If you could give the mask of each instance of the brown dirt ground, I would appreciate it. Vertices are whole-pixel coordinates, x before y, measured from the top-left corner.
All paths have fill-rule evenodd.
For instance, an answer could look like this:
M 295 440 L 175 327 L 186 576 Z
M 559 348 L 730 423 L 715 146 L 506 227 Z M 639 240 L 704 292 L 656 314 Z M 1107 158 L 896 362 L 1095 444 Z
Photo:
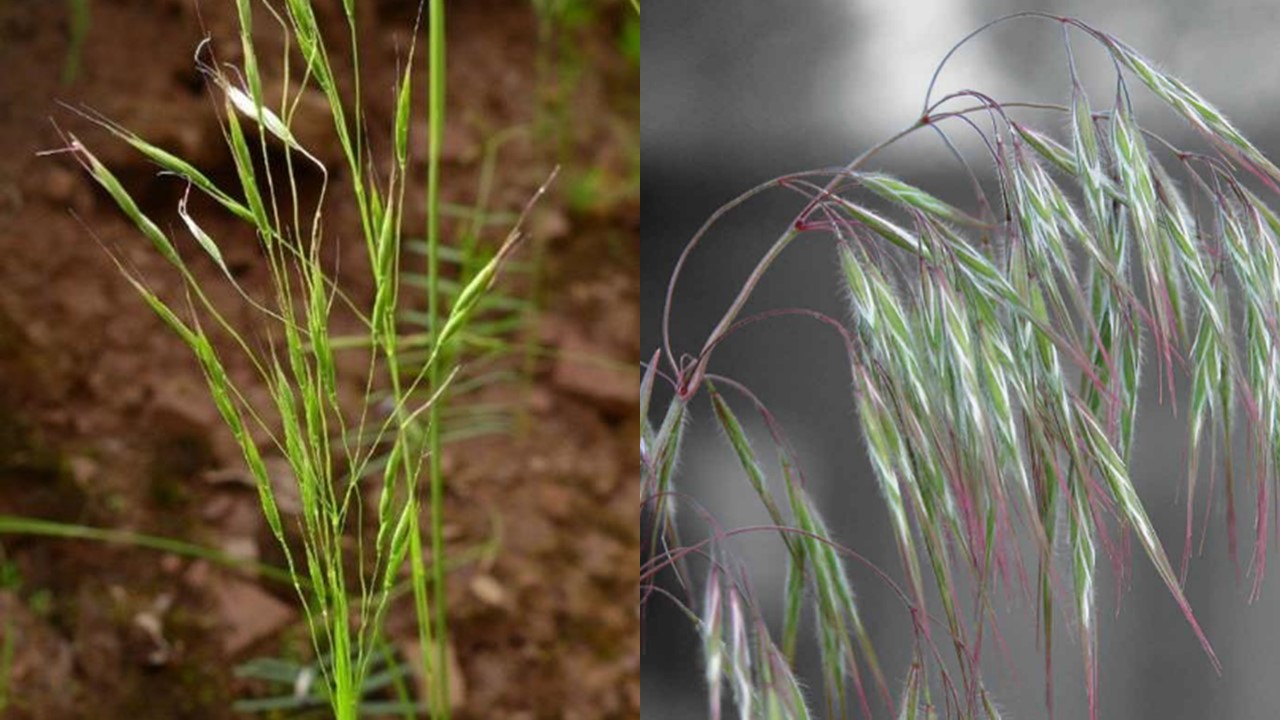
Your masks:
M 55 101 L 92 107 L 165 147 L 176 148 L 221 179 L 233 172 L 191 54 L 206 28 L 222 61 L 236 60 L 233 2 L 180 0 L 96 0 L 79 77 L 68 85 L 59 80 L 69 30 L 63 2 L 0 1 L 0 330 L 0 512 L 168 536 L 275 563 L 280 557 L 241 478 L 240 460 L 206 395 L 197 365 L 122 279 L 94 237 L 123 255 L 163 296 L 175 298 L 181 287 L 106 198 L 64 156 L 36 156 L 61 144 L 50 118 L 94 147 L 141 198 L 145 210 L 172 227 L 179 187 Z M 540 359 L 531 393 L 500 389 L 486 399 L 528 403 L 521 431 L 453 445 L 448 451 L 447 536 L 458 563 L 451 575 L 451 631 L 461 677 L 459 718 L 619 718 L 639 716 L 638 620 L 634 607 L 639 536 L 634 509 L 636 422 L 633 373 L 562 359 Z M 232 668 L 250 657 L 285 654 L 305 644 L 290 588 L 133 545 L 0 535 L 0 638 L 11 647 L 6 718 L 230 718 L 232 701 L 261 689 L 234 678 Z M 559 97 L 569 122 L 558 143 L 520 139 L 500 154 L 493 206 L 517 211 L 559 158 L 569 187 L 594 169 L 609 190 L 593 204 L 567 203 L 563 188 L 541 206 L 532 227 L 547 249 L 547 311 L 535 335 L 555 348 L 632 362 L 638 354 L 638 190 L 630 189 L 638 140 L 638 69 L 621 56 L 616 39 L 628 5 L 608 3 L 589 24 L 552 39 L 553 47 L 572 48 L 572 71 L 538 91 L 538 25 L 527 1 L 471 0 L 449 4 L 449 130 L 446 137 L 445 200 L 472 201 L 483 141 L 504 128 L 534 122 L 540 98 Z M 416 3 L 366 1 L 365 88 L 390 89 Z M 261 287 L 266 278 L 244 228 L 210 217 L 208 225 L 247 288 Z M 359 296 L 362 247 L 345 247 L 341 274 Z M 350 203 L 329 202 L 325 224 L 339 235 L 354 215 Z M 391 94 L 370 92 L 369 125 L 386 128 Z M 389 631 L 403 648 L 412 638 L 412 616 L 397 607 Z M 229 290 L 214 295 L 236 322 L 251 319 Z M 195 263 L 196 273 L 219 287 L 213 265 Z M 498 552 L 479 558 L 472 550 L 496 539 Z M 271 25 L 262 22 L 260 48 L 272 48 Z M 231 368 L 246 383 L 249 368 Z

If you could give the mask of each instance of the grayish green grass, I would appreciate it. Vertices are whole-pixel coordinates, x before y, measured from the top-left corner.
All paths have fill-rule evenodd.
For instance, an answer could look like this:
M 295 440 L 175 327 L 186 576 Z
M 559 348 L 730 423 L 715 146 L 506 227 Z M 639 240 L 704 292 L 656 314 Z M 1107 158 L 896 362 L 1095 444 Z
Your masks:
M 652 518 L 650 558 L 640 572 L 648 598 L 659 570 L 674 568 L 687 594 L 669 597 L 687 610 L 703 637 L 711 718 L 720 719 L 726 683 L 742 719 L 864 716 L 998 718 L 996 699 L 983 678 L 979 648 L 995 622 L 995 598 L 1001 589 L 1025 594 L 1038 609 L 1045 655 L 1052 651 L 1058 605 L 1067 604 L 1083 656 L 1090 714 L 1097 717 L 1097 578 L 1099 553 L 1123 568 L 1122 542 L 1134 536 L 1200 642 L 1212 669 L 1221 669 L 1182 592 L 1198 496 L 1196 482 L 1204 450 L 1220 450 L 1231 552 L 1235 559 L 1237 485 L 1247 481 L 1256 500 L 1250 573 L 1255 594 L 1264 575 L 1280 450 L 1280 219 L 1262 198 L 1280 190 L 1280 170 L 1207 101 L 1120 41 L 1077 20 L 1026 12 L 987 24 L 955 46 L 1008 19 L 1049 19 L 1061 27 L 1071 79 L 1067 106 L 1000 101 L 970 90 L 934 99 L 932 83 L 918 120 L 842 168 L 786 175 L 749 191 L 717 211 L 690 241 L 669 282 L 662 348 L 647 365 L 641 388 L 642 503 Z M 709 369 L 718 344 L 744 325 L 785 316 L 815 319 L 838 332 L 846 345 L 856 412 L 902 564 L 898 575 L 874 569 L 910 612 L 915 632 L 902 640 L 913 656 L 897 694 L 880 666 L 844 562 L 864 560 L 831 536 L 803 482 L 799 461 L 777 421 L 747 388 Z M 675 352 L 668 331 L 676 283 L 687 256 L 720 217 L 759 194 L 776 188 L 801 194 L 806 207 L 763 257 L 700 350 L 690 355 Z M 1144 352 L 1157 364 L 1156 382 L 1173 394 L 1176 371 L 1189 374 L 1187 512 L 1180 568 L 1170 560 L 1129 477 Z M 706 392 L 719 427 L 771 520 L 767 527 L 715 530 L 707 541 L 684 547 L 675 533 L 676 505 L 698 507 L 675 491 L 676 460 L 694 396 Z M 879 150 L 922 130 L 933 130 L 964 165 L 949 133 L 974 131 L 983 139 L 999 188 L 991 197 L 974 176 L 975 211 L 965 211 L 893 176 L 864 169 Z M 740 316 L 746 302 L 773 261 L 801 234 L 817 232 L 833 239 L 851 314 L 848 324 L 803 309 Z M 761 619 L 745 568 L 728 550 L 727 539 L 750 532 L 777 532 L 788 553 L 787 587 L 779 645 Z M 1130 94 L 1144 87 L 1202 136 L 1208 151 L 1179 148 L 1138 124 Z M 1084 36 L 1111 56 L 1117 89 L 1105 110 L 1095 109 L 1076 74 L 1071 40 Z M 805 607 L 815 620 L 823 694 L 805 694 L 793 671 L 798 629 Z M 770 435 L 774 468 L 750 442 L 728 399 L 732 396 L 760 415 Z M 1069 129 L 1062 140 L 1025 124 L 1019 112 L 1059 111 Z M 675 393 L 656 429 L 650 422 L 651 397 L 659 378 Z M 1250 451 L 1243 469 L 1230 454 L 1235 435 L 1243 432 Z M 781 476 L 786 495 L 777 498 L 767 482 L 771 472 Z M 706 568 L 700 597 L 692 591 L 694 565 Z M 1047 702 L 1052 700 L 1052 671 L 1046 662 Z M 1033 547 L 1031 573 L 1024 566 L 1025 547 Z

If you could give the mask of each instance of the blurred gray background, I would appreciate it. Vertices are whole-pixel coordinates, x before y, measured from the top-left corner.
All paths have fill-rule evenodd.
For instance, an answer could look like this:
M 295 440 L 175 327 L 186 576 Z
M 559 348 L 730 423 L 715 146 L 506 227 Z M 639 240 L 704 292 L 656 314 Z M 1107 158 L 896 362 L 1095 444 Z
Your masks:
M 921 0 L 656 0 L 645 5 L 642 21 L 642 346 L 646 355 L 661 344 L 660 321 L 667 278 L 681 248 L 703 220 L 722 203 L 761 181 L 787 172 L 840 164 L 917 118 L 931 71 L 949 47 L 964 34 L 1001 14 L 1034 9 L 1074 15 L 1125 40 L 1209 98 L 1273 158 L 1280 154 L 1280 132 L 1275 122 L 1280 101 L 1280 2 Z M 1238 585 L 1227 555 L 1220 497 L 1203 556 L 1192 561 L 1187 595 L 1226 670 L 1218 677 L 1140 549 L 1133 556 L 1132 582 L 1119 600 L 1102 552 L 1100 708 L 1102 718 L 1276 718 L 1280 707 L 1280 589 L 1269 575 L 1260 601 L 1248 604 L 1248 578 Z M 718 350 L 712 367 L 753 387 L 788 429 L 835 533 L 895 576 L 900 576 L 884 511 L 862 449 L 840 343 L 830 331 L 801 320 L 781 320 L 740 333 Z M 727 218 L 693 257 L 676 294 L 672 341 L 677 352 L 695 352 L 754 264 L 799 209 L 798 199 L 769 194 Z M 1003 100 L 1065 101 L 1069 89 L 1059 27 L 1048 21 L 1019 21 L 987 33 L 958 54 L 941 78 L 940 91 L 976 88 Z M 706 716 L 698 642 L 685 618 L 657 597 L 646 607 L 642 662 L 643 716 L 655 720 Z M 1186 427 L 1148 382 L 1135 456 L 1134 478 L 1175 564 L 1181 557 Z M 697 405 L 678 480 L 729 528 L 762 521 L 754 498 L 703 401 Z M 1044 718 L 1043 657 L 1035 647 L 1034 609 L 1015 593 L 1000 620 L 1008 656 L 994 646 L 985 651 L 988 681 L 1007 718 Z M 845 319 L 831 243 L 815 235 L 792 245 L 770 272 L 748 309 L 803 306 Z M 909 625 L 898 603 L 864 568 L 850 569 L 894 692 L 904 676 Z M 966 187 L 934 135 L 922 133 L 874 165 L 963 203 Z M 1064 617 L 1058 616 L 1054 656 L 1057 718 L 1087 718 L 1078 645 Z M 753 561 L 755 591 L 779 607 L 784 553 L 774 538 L 760 537 L 734 546 Z M 1072 38 L 1095 106 L 1110 105 L 1113 79 L 1103 53 L 1078 33 Z M 1172 116 L 1137 89 L 1139 120 L 1176 140 L 1195 142 Z M 1249 510 L 1241 522 L 1242 562 L 1248 564 Z M 693 512 L 684 512 L 686 540 L 701 533 Z M 1063 120 L 1047 116 L 1039 126 L 1060 131 Z

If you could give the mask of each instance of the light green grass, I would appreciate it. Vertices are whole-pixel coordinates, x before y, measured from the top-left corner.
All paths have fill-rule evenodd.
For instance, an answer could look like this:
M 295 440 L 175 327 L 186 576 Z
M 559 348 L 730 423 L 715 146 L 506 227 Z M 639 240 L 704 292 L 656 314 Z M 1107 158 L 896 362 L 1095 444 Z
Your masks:
M 1039 612 L 1044 652 L 1052 653 L 1058 604 L 1066 602 L 1082 654 L 1090 715 L 1098 715 L 1098 555 L 1121 564 L 1120 532 L 1135 538 L 1204 649 L 1207 671 L 1221 668 L 1182 591 L 1192 543 L 1200 459 L 1207 448 L 1221 452 L 1228 531 L 1235 560 L 1236 484 L 1248 480 L 1256 502 L 1250 570 L 1255 595 L 1263 578 L 1280 454 L 1280 221 L 1262 197 L 1280 192 L 1280 170 L 1205 99 L 1120 41 L 1077 20 L 1022 12 L 983 27 L 960 43 L 1007 19 L 1049 19 L 1060 26 L 1071 79 L 1068 105 L 996 101 L 969 91 L 935 98 L 931 86 L 918 120 L 840 169 L 785 175 L 749 191 L 716 212 L 691 240 L 671 279 L 664 319 L 664 346 L 647 365 L 641 388 L 643 502 L 653 518 L 650 560 L 641 570 L 647 588 L 661 569 L 673 567 L 688 589 L 695 559 L 707 566 L 703 595 L 676 598 L 702 632 L 712 719 L 721 717 L 725 683 L 743 719 L 864 716 L 994 718 L 1000 713 L 974 650 L 994 630 L 1001 591 L 1023 595 Z M 881 667 L 844 563 L 866 561 L 832 537 L 807 491 L 794 450 L 766 405 L 741 384 L 713 373 L 709 364 L 720 343 L 744 325 L 785 316 L 813 319 L 838 332 L 845 345 L 858 421 L 902 563 L 899 573 L 872 570 L 910 612 L 915 631 L 901 641 L 913 654 L 906 672 Z M 764 255 L 699 352 L 677 353 L 668 334 L 677 280 L 689 254 L 722 216 L 767 190 L 790 190 L 805 198 L 805 209 Z M 1185 534 L 1180 569 L 1171 561 L 1131 481 L 1130 464 L 1144 351 L 1156 362 L 1156 382 L 1173 396 L 1175 372 L 1189 375 Z M 705 392 L 748 484 L 772 519 L 769 527 L 716 531 L 707 541 L 684 548 L 676 530 L 675 465 L 694 397 Z M 977 131 L 985 142 L 999 191 L 989 195 L 973 175 L 974 211 L 963 210 L 903 180 L 866 168 L 882 149 L 927 129 L 967 168 L 948 133 Z M 847 324 L 803 309 L 741 315 L 762 275 L 798 236 L 814 231 L 833 238 L 851 319 Z M 789 553 L 780 645 L 775 643 L 727 540 L 741 533 L 776 531 Z M 1071 41 L 1082 34 L 1115 62 L 1117 91 L 1108 108 L 1095 109 L 1077 77 Z M 1130 94 L 1143 86 L 1204 138 L 1205 150 L 1177 147 L 1138 124 Z M 732 395 L 762 418 L 786 497 L 774 497 L 763 456 L 754 448 L 727 399 Z M 823 693 L 819 696 L 794 675 L 798 631 L 806 607 L 814 619 Z M 1059 113 L 1068 130 L 1062 141 L 1023 122 L 1025 111 Z M 650 403 L 660 377 L 676 391 L 660 426 L 650 424 Z M 1235 434 L 1243 432 L 1251 453 L 1243 472 L 1231 457 Z M 1036 566 L 1026 586 L 1018 581 L 1027 547 Z M 1046 697 L 1052 701 L 1052 671 L 1046 662 Z
M 292 582 L 293 578 L 286 570 L 274 566 L 248 561 L 209 547 L 176 539 L 129 531 L 94 527 L 27 517 L 0 515 L 0 535 L 22 535 L 97 542 L 138 547 L 206 561 L 232 569 L 255 573 L 273 581 Z
M 412 117 L 420 111 L 414 95 L 415 48 L 407 48 L 395 95 L 394 126 L 385 129 L 390 156 L 375 158 L 365 122 L 354 1 L 342 3 L 352 45 L 350 68 L 335 67 L 309 0 L 288 0 L 279 7 L 263 6 L 288 43 L 277 64 L 283 71 L 281 95 L 268 96 L 259 66 L 250 0 L 237 0 L 243 63 L 235 69 L 200 51 L 201 66 L 221 104 L 220 121 L 239 184 L 224 189 L 188 162 L 102 118 L 96 120 L 164 170 L 245 223 L 256 238 L 271 279 L 269 293 L 261 297 L 240 286 L 222 258 L 225 239 L 208 233 L 183 199 L 177 208 L 183 227 L 204 257 L 194 258 L 144 211 L 111 171 L 75 136 L 67 136 L 68 148 L 182 281 L 182 295 L 161 297 L 141 274 L 110 249 L 122 273 L 162 321 L 190 347 L 205 375 L 213 402 L 239 445 L 256 484 L 267 523 L 283 549 L 289 575 L 303 607 L 317 657 L 332 658 L 320 666 L 324 696 L 338 720 L 356 718 L 373 664 L 378 661 L 383 619 L 407 561 L 431 697 L 424 699 L 434 719 L 451 715 L 445 652 L 448 636 L 445 584 L 444 481 L 439 461 L 444 419 L 436 402 L 458 373 L 453 348 L 522 236 L 514 229 L 496 252 L 457 284 L 445 285 L 441 276 L 440 146 L 444 119 L 445 13 L 442 0 L 425 3 L 426 99 L 429 157 L 425 170 L 410 166 L 408 135 Z M 408 187 L 420 172 L 425 175 L 428 340 L 414 345 L 422 354 L 412 370 L 405 366 L 400 311 L 414 302 L 402 282 L 403 217 Z M 358 222 L 358 227 L 330 228 L 324 215 L 333 171 L 294 136 L 291 126 L 302 91 L 318 91 L 327 101 Z M 333 275 L 333 238 L 357 235 L 365 246 L 372 300 L 366 305 L 346 293 Z M 256 322 L 240 326 L 211 299 L 206 282 L 193 269 L 196 262 L 212 264 L 256 312 Z M 296 520 L 281 513 L 263 456 L 264 448 L 286 457 L 303 506 Z M 339 352 L 363 353 L 365 405 L 353 414 L 339 402 Z M 333 328 L 340 322 L 359 322 L 369 341 L 337 346 Z M 269 393 L 270 403 L 253 403 L 248 380 L 229 368 L 249 367 Z M 302 190 L 304 173 L 321 178 L 317 200 L 308 205 Z M 420 528 L 423 493 L 428 497 L 427 546 Z M 373 478 L 366 470 L 376 458 L 387 458 Z M 361 531 L 372 521 L 372 541 Z M 340 77 L 354 78 L 348 92 Z

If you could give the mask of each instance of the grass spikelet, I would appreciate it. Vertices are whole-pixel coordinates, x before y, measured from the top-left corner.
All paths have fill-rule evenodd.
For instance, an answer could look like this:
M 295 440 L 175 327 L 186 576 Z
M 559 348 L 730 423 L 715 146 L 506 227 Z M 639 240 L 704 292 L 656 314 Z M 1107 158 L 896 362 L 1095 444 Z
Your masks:
M 1115 162 L 1128 203 L 1129 214 L 1141 254 L 1150 306 L 1156 321 L 1155 334 L 1157 346 L 1163 346 L 1166 361 L 1170 355 L 1168 341 L 1170 337 L 1185 337 L 1185 326 L 1182 320 L 1183 310 L 1180 295 L 1181 282 L 1173 256 L 1173 248 L 1160 231 L 1160 204 L 1149 163 L 1146 143 L 1128 105 L 1120 99 L 1111 124 Z
M 185 194 L 178 204 L 179 215 L 192 235 L 215 263 L 229 279 L 233 279 L 229 270 L 215 241 L 199 225 L 192 217 L 187 210 L 188 198 Z
M 817 611 L 822 620 L 818 625 L 819 643 L 826 686 L 837 707 L 844 708 L 848 701 L 845 688 L 845 677 L 853 679 L 855 693 L 864 713 L 871 714 L 857 655 L 862 654 L 880 688 L 887 693 L 877 657 L 863 622 L 843 564 L 831 545 L 831 534 L 808 500 L 797 503 L 794 509 L 797 527 L 805 533 L 800 542 L 812 569 L 814 590 L 817 600 Z M 858 651 L 850 642 L 851 637 L 858 641 Z
M 841 707 L 845 704 L 844 677 L 853 678 L 862 708 L 869 710 L 855 653 L 863 654 L 878 683 L 883 687 L 884 681 L 875 652 L 860 616 L 854 594 L 843 565 L 831 546 L 831 536 L 804 490 L 789 481 L 789 494 L 796 525 L 804 534 L 796 535 L 781 531 L 789 526 L 767 485 L 767 479 L 736 416 L 712 382 L 708 380 L 707 387 L 718 420 L 736 454 L 751 485 L 777 527 L 790 553 L 785 616 L 789 619 L 784 646 L 793 644 L 800 606 L 804 599 L 804 578 L 808 569 L 812 571 L 818 611 L 828 621 L 821 625 L 824 668 L 828 682 L 828 692 L 835 694 L 835 703 Z M 794 705 L 785 692 L 777 697 L 786 708 Z M 859 646 L 857 650 L 846 641 L 850 632 L 857 638 Z M 785 455 L 786 448 L 778 447 L 779 453 Z
M 729 653 L 734 699 L 739 711 L 739 720 L 749 720 L 753 717 L 755 693 L 755 688 L 752 679 L 753 669 L 751 644 L 743 600 L 735 588 L 729 587 L 726 600 L 729 610 Z
M 1097 715 L 1097 705 L 1096 701 L 1098 674 L 1095 577 L 1096 567 L 1096 551 L 1092 521 L 1089 515 L 1086 484 L 1082 482 L 1075 485 L 1073 501 L 1069 514 L 1069 537 L 1072 561 L 1072 576 L 1080 634 L 1080 642 L 1084 658 L 1084 667 L 1087 697 L 1091 719 Z
M 771 521 L 781 529 L 786 527 L 787 523 L 769 487 L 767 478 L 736 416 L 712 382 L 708 381 L 707 388 L 715 413 L 720 425 L 737 456 L 750 485 L 770 516 Z M 785 646 L 793 646 L 803 597 L 805 558 L 802 540 L 793 539 L 789 534 L 780 531 L 781 537 L 789 552 L 785 617 L 788 627 L 784 630 Z
M 1053 165 L 1061 172 L 1073 177 L 1077 171 L 1077 159 L 1074 153 L 1047 134 L 1030 127 L 1022 123 L 1012 122 L 1011 126 L 1021 139 L 1038 154 Z
M 152 244 L 161 255 L 173 265 L 180 268 L 184 267 L 181 259 L 169 238 L 154 221 L 142 212 L 135 201 L 112 172 L 72 134 L 70 138 L 70 149 L 91 176 L 111 197 L 126 216 Z
M 645 369 L 641 382 L 639 407 L 640 411 L 641 436 L 640 440 L 641 450 L 641 466 L 645 474 L 649 473 L 650 461 L 650 455 L 655 445 L 656 437 L 649 418 L 649 409 L 661 353 L 655 352 Z
M 833 201 L 855 219 L 892 244 L 917 256 L 930 259 L 930 255 L 927 248 L 921 244 L 918 238 L 911 233 L 889 220 L 865 208 L 846 199 L 837 197 Z
M 1180 275 L 1188 281 L 1190 292 L 1196 296 L 1186 304 L 1200 309 L 1209 319 L 1218 334 L 1225 332 L 1225 321 L 1219 312 L 1217 295 L 1211 278 L 1212 270 L 1196 238 L 1196 221 L 1174 181 L 1160 163 L 1152 160 L 1151 167 L 1160 204 L 1160 219 L 1164 237 L 1171 249 L 1175 253 Z
M 1280 181 L 1280 170 L 1225 117 L 1223 113 L 1180 80 L 1157 69 L 1155 65 L 1125 43 L 1103 33 L 1092 31 L 1117 60 L 1130 70 L 1155 94 L 1175 109 L 1195 127 L 1218 141 L 1220 146 L 1255 167 L 1272 182 Z
M 859 418 L 882 494 L 888 506 L 889 514 L 894 527 L 900 555 L 908 568 L 911 585 L 916 601 L 923 606 L 924 587 L 917 560 L 918 552 L 915 547 L 902 487 L 910 481 L 898 472 L 898 468 L 907 463 L 904 449 L 884 403 L 874 385 L 863 381 L 858 399 Z
M 765 716 L 771 720 L 807 720 L 811 717 L 805 702 L 798 682 L 789 663 L 784 660 L 782 654 L 774 647 L 768 648 L 769 676 L 770 682 L 765 692 Z
M 1078 168 L 1076 154 L 1047 134 L 1021 123 L 1011 121 L 1010 125 L 1022 141 L 1037 154 L 1060 172 L 1074 177 Z M 1096 177 L 1106 195 L 1114 200 L 1124 202 L 1125 198 L 1110 177 L 1104 175 Z
M 244 91 L 224 79 L 222 86 L 231 106 L 256 123 L 291 149 L 306 157 L 323 170 L 325 165 L 307 151 L 294 136 L 285 122 L 271 110 L 257 101 Z
M 1137 533 L 1139 540 L 1153 565 L 1191 626 L 1206 654 L 1217 671 L 1221 673 L 1221 666 L 1208 640 L 1195 620 L 1161 544 L 1121 460 L 1089 413 L 1077 413 L 1079 430 L 1094 462 L 1110 490 L 1120 514 Z
M 189 182 L 241 219 L 252 222 L 254 217 L 250 210 L 219 187 L 204 173 L 182 158 L 147 141 L 126 128 L 102 116 L 84 111 L 83 115 L 118 138 L 124 141 L 163 170 Z
M 706 583 L 703 605 L 702 625 L 704 650 L 705 678 L 708 685 L 709 715 L 710 720 L 719 720 L 721 716 L 721 706 L 724 670 L 724 656 L 725 648 L 722 593 L 720 583 L 719 568 L 713 567 Z
M 984 223 L 959 209 L 918 188 L 891 176 L 881 173 L 860 173 L 855 176 L 858 182 L 878 195 L 892 201 L 915 209 L 944 221 L 965 225 L 983 227 Z

